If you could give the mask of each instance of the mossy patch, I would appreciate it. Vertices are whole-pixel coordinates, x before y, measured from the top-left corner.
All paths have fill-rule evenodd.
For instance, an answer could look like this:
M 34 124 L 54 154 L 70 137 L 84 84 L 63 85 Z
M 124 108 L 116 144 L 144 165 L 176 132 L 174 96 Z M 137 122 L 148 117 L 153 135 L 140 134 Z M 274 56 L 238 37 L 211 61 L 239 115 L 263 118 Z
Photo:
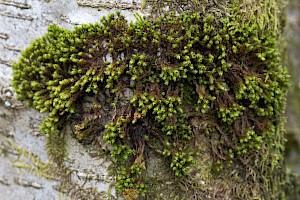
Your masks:
M 63 129 L 70 120 L 74 125 L 74 134 L 81 143 L 88 138 L 99 138 L 98 142 L 105 145 L 114 164 L 117 192 L 127 199 L 146 198 L 150 182 L 147 176 L 148 156 L 153 151 L 164 160 L 172 173 L 180 190 L 175 191 L 175 196 L 185 195 L 187 199 L 205 199 L 210 197 L 214 199 L 284 199 L 283 187 L 285 179 L 283 166 L 284 134 L 282 119 L 288 85 L 288 76 L 286 70 L 281 64 L 281 56 L 277 49 L 277 32 L 267 29 L 263 32 L 255 20 L 244 23 L 236 8 L 232 8 L 230 16 L 220 16 L 193 14 L 168 14 L 163 17 L 153 20 L 138 16 L 136 23 L 128 23 L 124 16 L 117 12 L 101 19 L 99 23 L 82 25 L 71 31 L 52 25 L 44 36 L 33 41 L 13 66 L 13 85 L 20 99 L 41 112 L 50 112 L 40 127 L 40 131 L 50 137 Z M 82 105 L 84 97 L 106 96 L 93 102 L 88 111 Z M 111 118 L 104 120 L 102 116 L 104 107 L 109 107 L 112 114 Z

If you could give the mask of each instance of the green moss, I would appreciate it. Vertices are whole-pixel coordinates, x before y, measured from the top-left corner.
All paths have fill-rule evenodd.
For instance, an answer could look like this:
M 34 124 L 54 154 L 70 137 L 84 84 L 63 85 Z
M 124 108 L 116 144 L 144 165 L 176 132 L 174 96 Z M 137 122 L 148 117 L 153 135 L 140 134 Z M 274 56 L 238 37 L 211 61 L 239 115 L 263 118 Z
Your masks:
M 22 54 L 18 62 L 13 65 L 13 85 L 20 99 L 41 112 L 50 112 L 40 127 L 41 132 L 50 137 L 63 129 L 69 119 L 75 120 L 77 124 L 74 132 L 78 140 L 82 141 L 87 137 L 99 134 L 99 121 L 97 117 L 103 105 L 93 106 L 93 118 L 76 118 L 76 108 L 81 106 L 81 99 L 88 96 L 109 96 L 102 104 L 109 104 L 115 114 L 104 127 L 105 131 L 101 136 L 109 148 L 110 156 L 114 162 L 117 192 L 127 199 L 135 199 L 139 196 L 147 196 L 147 188 L 144 184 L 147 180 L 146 166 L 148 152 L 154 150 L 164 159 L 178 181 L 187 183 L 183 188 L 191 191 L 185 194 L 198 193 L 200 199 L 212 193 L 209 189 L 217 182 L 217 187 L 225 184 L 219 182 L 224 178 L 228 180 L 228 185 L 223 187 L 228 191 L 223 194 L 216 194 L 215 198 L 278 199 L 278 192 L 283 189 L 284 178 L 281 168 L 283 164 L 283 144 L 282 115 L 285 105 L 285 97 L 288 85 L 288 75 L 281 63 L 277 42 L 278 35 L 268 28 L 262 32 L 257 22 L 241 23 L 241 17 L 234 7 L 231 16 L 223 17 L 204 16 L 197 14 L 170 14 L 152 21 L 138 16 L 136 23 L 128 23 L 120 13 L 110 15 L 101 19 L 101 23 L 85 24 L 70 31 L 51 25 L 43 37 L 35 40 Z M 211 160 L 206 164 L 208 172 L 201 177 L 207 182 L 206 187 L 191 178 L 197 169 L 201 170 L 200 136 Z M 133 92 L 127 101 L 122 100 L 121 93 L 126 88 Z M 235 185 L 242 185 L 251 189 L 247 191 L 237 189 Z

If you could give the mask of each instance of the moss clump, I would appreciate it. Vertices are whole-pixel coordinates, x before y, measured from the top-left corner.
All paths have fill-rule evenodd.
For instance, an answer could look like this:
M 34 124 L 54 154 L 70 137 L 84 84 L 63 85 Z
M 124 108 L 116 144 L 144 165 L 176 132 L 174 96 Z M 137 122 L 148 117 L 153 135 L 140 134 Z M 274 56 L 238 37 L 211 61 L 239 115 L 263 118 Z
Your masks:
M 104 142 L 110 146 L 109 151 L 116 168 L 116 190 L 127 199 L 135 199 L 139 196 L 146 196 L 147 187 L 143 182 L 147 182 L 146 169 L 148 152 L 153 149 L 166 160 L 177 179 L 189 183 L 187 187 L 193 191 L 203 191 L 197 198 L 205 198 L 206 189 L 189 180 L 195 166 L 199 168 L 199 148 L 197 138 L 202 137 L 207 141 L 207 152 L 211 158 L 211 175 L 206 181 L 223 177 L 231 179 L 232 186 L 240 184 L 252 189 L 246 192 L 231 187 L 225 194 L 234 199 L 242 197 L 248 199 L 260 198 L 269 199 L 279 199 L 276 189 L 280 189 L 283 143 L 282 118 L 288 84 L 286 69 L 281 66 L 280 55 L 277 50 L 277 35 L 268 30 L 261 32 L 257 23 L 253 21 L 244 26 L 234 8 L 230 17 L 201 16 L 197 14 L 166 15 L 155 20 L 150 20 L 137 16 L 136 23 L 128 23 L 120 13 L 110 15 L 101 19 L 101 23 L 85 24 L 70 31 L 51 25 L 43 37 L 35 40 L 22 54 L 18 62 L 13 65 L 13 85 L 21 100 L 26 100 L 28 105 L 42 112 L 50 112 L 40 127 L 41 132 L 49 135 L 62 129 L 70 118 L 78 123 L 74 132 L 80 142 L 92 134 L 100 135 Z M 76 118 L 76 109 L 81 106 L 82 98 L 101 95 L 107 97 L 102 103 L 96 102 L 91 108 L 92 118 Z M 105 103 L 115 112 L 113 116 L 104 126 L 105 130 L 103 134 L 98 126 L 100 120 L 98 114 Z M 235 179 L 222 175 L 234 171 Z M 126 89 L 131 93 L 124 98 L 123 94 Z M 215 198 L 224 198 L 221 193 Z

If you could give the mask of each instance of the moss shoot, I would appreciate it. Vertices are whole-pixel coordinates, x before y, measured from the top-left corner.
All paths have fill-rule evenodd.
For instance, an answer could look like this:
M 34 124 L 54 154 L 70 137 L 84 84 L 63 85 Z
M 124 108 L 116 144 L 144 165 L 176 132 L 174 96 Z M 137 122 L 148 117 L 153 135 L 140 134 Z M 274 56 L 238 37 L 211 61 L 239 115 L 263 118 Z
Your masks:
M 74 134 L 81 143 L 85 138 L 96 135 L 101 137 L 108 150 L 115 167 L 116 187 L 118 193 L 128 200 L 147 196 L 149 188 L 147 174 L 148 153 L 155 150 L 157 156 L 163 157 L 178 182 L 184 182 L 187 189 L 183 194 L 188 199 L 206 199 L 209 195 L 214 199 L 223 199 L 227 197 L 234 199 L 284 199 L 284 181 L 283 154 L 284 146 L 283 115 L 288 84 L 286 68 L 281 65 L 281 56 L 278 50 L 277 40 L 278 35 L 271 30 L 260 31 L 259 24 L 254 20 L 247 23 L 240 23 L 241 17 L 234 10 L 229 16 L 203 16 L 199 14 L 169 14 L 155 20 L 142 17 L 137 15 L 135 23 L 130 23 L 118 12 L 102 18 L 99 23 L 82 25 L 70 31 L 52 24 L 44 36 L 33 41 L 29 47 L 23 51 L 19 61 L 13 64 L 13 85 L 20 100 L 26 101 L 28 105 L 42 112 L 49 112 L 48 116 L 39 127 L 41 132 L 49 135 L 59 132 L 71 118 L 76 124 Z M 106 96 L 105 103 L 94 102 L 91 108 L 94 117 L 78 118 L 74 117 L 84 97 Z M 98 126 L 101 120 L 97 113 L 107 103 L 114 112 L 113 117 L 106 123 L 102 132 Z M 209 157 L 208 171 L 205 175 L 201 167 L 202 149 L 205 142 L 205 152 Z M 222 179 L 224 191 L 212 191 L 208 189 L 222 183 L 214 181 Z M 124 91 L 130 91 L 128 95 L 123 95 Z M 197 171 L 202 175 L 196 179 Z

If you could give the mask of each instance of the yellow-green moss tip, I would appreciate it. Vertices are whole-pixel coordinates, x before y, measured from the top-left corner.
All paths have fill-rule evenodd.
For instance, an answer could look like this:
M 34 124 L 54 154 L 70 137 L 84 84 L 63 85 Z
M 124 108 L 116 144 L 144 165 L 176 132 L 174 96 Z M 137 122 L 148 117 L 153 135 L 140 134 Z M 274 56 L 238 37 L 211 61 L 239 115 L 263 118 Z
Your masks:
M 144 183 L 147 179 L 146 173 L 147 151 L 152 148 L 163 156 L 174 173 L 180 180 L 189 177 L 198 155 L 197 139 L 200 135 L 208 140 L 208 152 L 211 156 L 213 165 L 212 176 L 219 177 L 231 170 L 235 172 L 236 179 L 254 190 L 247 191 L 248 198 L 278 199 L 277 191 L 271 186 L 273 179 L 278 180 L 277 174 L 282 166 L 283 135 L 281 119 L 285 106 L 285 97 L 288 86 L 288 76 L 285 68 L 281 66 L 280 55 L 277 50 L 276 35 L 270 30 L 260 31 L 258 24 L 254 22 L 244 25 L 238 21 L 236 15 L 225 17 L 201 16 L 197 14 L 166 15 L 156 20 L 149 20 L 138 16 L 137 22 L 128 24 L 124 17 L 118 13 L 100 19 L 101 23 L 85 24 L 70 31 L 51 25 L 43 37 L 35 40 L 22 54 L 18 62 L 13 65 L 13 85 L 21 100 L 26 100 L 28 104 L 41 112 L 49 112 L 49 116 L 44 121 L 40 127 L 41 131 L 50 135 L 63 127 L 70 118 L 77 123 L 74 132 L 79 141 L 94 134 L 98 134 L 100 118 L 96 115 L 103 105 L 93 105 L 91 109 L 94 114 L 92 118 L 76 118 L 76 107 L 82 103 L 81 98 L 88 96 L 105 95 L 109 97 L 105 100 L 115 112 L 113 118 L 105 126 L 105 133 L 101 136 L 106 144 L 111 145 L 110 154 L 117 169 L 117 179 L 116 188 L 119 193 L 132 199 L 146 195 L 147 187 Z M 122 100 L 120 92 L 126 88 L 133 92 L 128 101 Z M 230 195 L 234 200 L 244 194 L 231 187 Z M 198 184 L 193 183 L 189 186 L 196 189 Z

